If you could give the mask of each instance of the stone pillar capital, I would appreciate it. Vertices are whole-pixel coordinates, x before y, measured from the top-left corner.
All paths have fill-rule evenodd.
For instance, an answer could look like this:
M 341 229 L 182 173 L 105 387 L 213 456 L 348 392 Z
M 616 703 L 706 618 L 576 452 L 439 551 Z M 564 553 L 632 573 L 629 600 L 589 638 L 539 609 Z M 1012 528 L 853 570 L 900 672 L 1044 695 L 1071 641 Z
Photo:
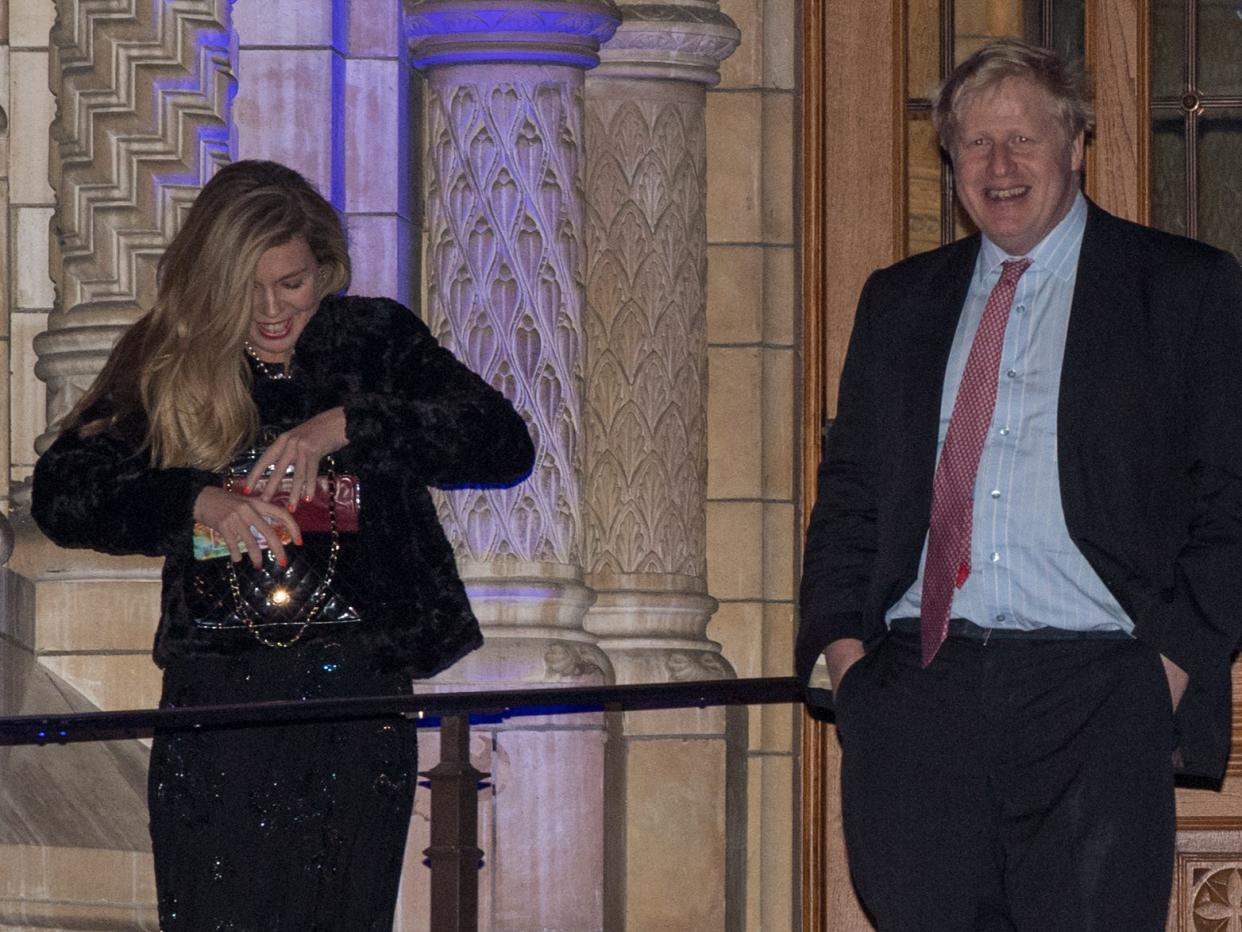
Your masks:
M 414 66 L 425 70 L 447 65 L 507 62 L 568 65 L 588 69 L 599 64 L 599 47 L 612 36 L 622 18 L 613 0 L 405 0 L 406 33 Z
M 683 0 L 679 2 L 647 3 L 628 3 L 621 6 L 622 24 L 600 53 L 601 68 L 594 75 L 598 78 L 628 78 L 682 80 L 712 87 L 720 81 L 719 66 L 737 47 L 741 39 L 740 31 L 730 17 L 718 9 L 716 3 L 705 3 L 700 0 Z

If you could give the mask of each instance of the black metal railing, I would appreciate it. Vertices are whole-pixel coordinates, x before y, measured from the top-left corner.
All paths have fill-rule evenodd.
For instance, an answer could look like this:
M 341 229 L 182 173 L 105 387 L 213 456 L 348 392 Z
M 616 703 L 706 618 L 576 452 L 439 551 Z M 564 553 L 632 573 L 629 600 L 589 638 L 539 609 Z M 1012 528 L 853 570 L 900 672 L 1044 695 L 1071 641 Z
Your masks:
M 802 684 L 792 676 L 616 686 L 554 687 L 373 697 L 358 697 L 190 707 L 0 717 L 0 745 L 47 745 L 147 737 L 160 730 L 320 721 L 400 715 L 416 718 L 423 726 L 439 725 L 441 746 L 440 763 L 421 774 L 429 781 L 431 804 L 430 846 L 425 850 L 431 873 L 431 932 L 473 932 L 478 927 L 478 869 L 483 859 L 477 836 L 477 792 L 486 775 L 473 767 L 469 755 L 471 716 L 488 721 L 515 716 L 797 703 L 806 695 Z

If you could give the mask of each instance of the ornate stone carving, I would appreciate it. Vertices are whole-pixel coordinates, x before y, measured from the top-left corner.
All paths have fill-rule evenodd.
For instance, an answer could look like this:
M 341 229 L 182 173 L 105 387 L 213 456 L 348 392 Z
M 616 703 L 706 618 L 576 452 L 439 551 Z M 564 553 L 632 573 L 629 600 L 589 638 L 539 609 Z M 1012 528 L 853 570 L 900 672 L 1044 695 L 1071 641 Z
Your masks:
M 1242 866 L 1232 865 L 1221 869 L 1213 870 L 1201 869 L 1195 879 L 1192 894 L 1193 929 L 1197 932 L 1242 932 Z
M 581 122 L 581 87 L 563 80 L 516 81 L 499 71 L 491 82 L 473 70 L 471 83 L 429 82 L 427 131 L 429 173 L 427 208 L 430 276 L 428 318 L 439 339 L 516 403 L 527 419 L 539 453 L 531 478 L 514 489 L 450 492 L 441 498 L 442 513 L 457 548 L 477 561 L 505 559 L 578 564 L 580 499 L 581 287 L 579 265 L 584 231 L 577 185 Z
M 1235 831 L 1184 831 L 1179 816 L 1178 849 L 1176 854 L 1169 927 L 1171 932 L 1242 932 L 1242 862 L 1237 858 L 1242 835 Z
M 597 655 L 579 645 L 572 645 L 561 642 L 554 642 L 547 647 L 544 654 L 544 682 L 571 683 L 578 685 L 600 685 L 608 682 L 610 676 L 597 661 Z
M 581 625 L 594 594 L 581 583 L 582 265 L 584 231 L 581 177 L 583 69 L 596 63 L 598 44 L 620 20 L 613 3 L 596 0 L 407 1 L 412 60 L 426 71 L 428 321 L 442 342 L 511 399 L 529 424 L 538 452 L 532 476 L 514 489 L 448 491 L 438 502 L 443 523 L 456 548 L 463 579 L 485 634 L 485 643 L 439 679 L 438 686 L 611 682 L 612 666 Z M 499 924 L 525 928 L 602 928 L 603 739 L 601 718 L 527 726 L 517 721 L 495 725 L 493 747 L 543 767 L 523 768 L 521 781 L 508 780 L 509 764 L 498 757 L 493 761 L 495 846 L 491 906 Z M 539 800 L 555 797 L 555 783 L 567 771 L 575 774 L 575 805 L 557 821 L 557 845 L 543 845 L 540 858 L 529 858 L 529 813 Z M 555 889 L 556 897 L 530 897 L 530 889 Z
M 176 0 L 154 4 L 137 0 L 57 0 L 57 19 L 51 34 L 51 81 L 58 94 L 58 113 L 52 127 L 51 183 L 58 196 L 52 245 L 52 273 L 59 286 L 59 307 L 34 345 L 40 356 L 35 372 L 48 383 L 48 422 L 53 423 L 65 414 L 97 374 L 119 334 L 155 297 L 155 263 L 203 181 L 228 157 L 228 107 L 233 79 L 230 63 L 230 0 Z M 52 439 L 45 433 L 40 448 Z
M 678 651 L 668 652 L 666 659 L 667 677 L 670 682 L 682 682 L 731 678 L 735 676 L 734 672 L 717 651 Z
M 515 403 L 528 421 L 539 454 L 531 477 L 515 489 L 457 491 L 440 497 L 441 516 L 458 552 L 472 564 L 519 563 L 581 565 L 580 455 L 582 363 L 582 199 L 578 167 L 582 142 L 582 68 L 595 64 L 600 41 L 610 35 L 620 17 L 610 0 L 556 0 L 547 4 L 504 0 L 485 5 L 463 0 L 406 0 L 412 61 L 427 71 L 427 144 L 428 320 L 439 338 Z
M 718 81 L 718 64 L 738 44 L 739 32 L 714 3 L 689 1 L 622 5 L 623 25 L 601 51 L 601 65 L 587 77 L 587 195 L 588 199 L 586 477 L 586 568 L 598 598 L 584 625 L 600 637 L 621 682 L 731 676 L 732 671 L 703 632 L 717 603 L 705 594 L 706 512 L 706 372 L 705 87 Z
M 701 577 L 705 570 L 706 418 L 705 255 L 705 140 L 702 102 L 617 96 L 593 100 L 587 114 L 588 158 L 585 185 L 589 195 L 586 333 L 589 347 L 585 442 L 588 452 L 586 478 L 586 567 L 593 573 L 672 573 Z

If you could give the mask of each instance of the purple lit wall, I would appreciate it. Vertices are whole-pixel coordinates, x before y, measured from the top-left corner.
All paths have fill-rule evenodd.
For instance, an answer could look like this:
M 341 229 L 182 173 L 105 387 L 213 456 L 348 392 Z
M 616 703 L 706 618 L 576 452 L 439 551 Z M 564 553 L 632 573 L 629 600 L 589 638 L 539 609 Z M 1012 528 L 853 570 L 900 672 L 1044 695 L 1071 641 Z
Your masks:
M 238 91 L 234 109 L 237 158 L 271 158 L 297 168 L 318 186 L 345 215 L 354 266 L 353 293 L 390 295 L 407 304 L 418 304 L 418 277 L 415 205 L 416 159 L 411 158 L 411 140 L 416 132 L 411 89 L 415 77 L 401 40 L 401 0 L 235 0 L 233 21 L 238 41 L 237 68 Z

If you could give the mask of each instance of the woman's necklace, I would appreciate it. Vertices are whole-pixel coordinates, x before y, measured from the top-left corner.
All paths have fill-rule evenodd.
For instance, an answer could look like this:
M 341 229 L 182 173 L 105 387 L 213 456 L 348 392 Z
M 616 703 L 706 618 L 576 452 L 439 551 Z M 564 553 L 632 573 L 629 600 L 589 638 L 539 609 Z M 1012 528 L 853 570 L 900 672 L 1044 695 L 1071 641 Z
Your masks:
M 288 364 L 269 363 L 261 359 L 250 343 L 246 342 L 243 349 L 253 362 L 259 374 L 265 378 L 273 380 L 288 380 L 292 378 L 290 372 L 292 365 L 292 357 Z

